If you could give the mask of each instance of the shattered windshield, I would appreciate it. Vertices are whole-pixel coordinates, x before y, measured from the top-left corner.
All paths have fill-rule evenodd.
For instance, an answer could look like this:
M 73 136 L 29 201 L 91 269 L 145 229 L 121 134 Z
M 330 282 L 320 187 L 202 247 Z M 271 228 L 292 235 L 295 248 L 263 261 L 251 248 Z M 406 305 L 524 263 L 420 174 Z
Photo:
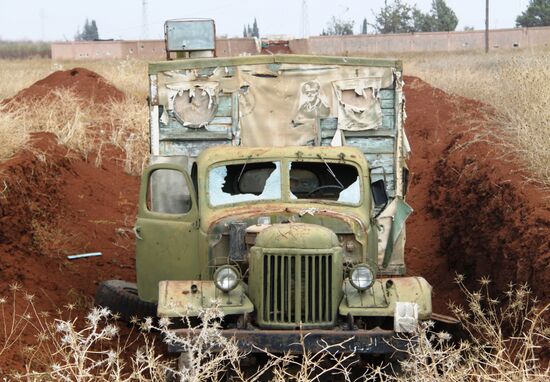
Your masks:
M 290 162 L 290 193 L 291 199 L 317 199 L 337 201 L 343 203 L 356 204 L 360 202 L 361 198 L 361 190 L 358 171 L 354 166 L 348 164 L 319 162 L 300 162 Z
M 209 183 L 208 187 L 210 203 L 213 207 L 235 203 L 282 199 L 282 185 L 281 162 L 277 161 L 269 162 L 249 162 L 248 160 L 243 163 L 222 165 L 211 168 L 208 175 Z M 290 163 L 285 167 L 289 172 L 290 190 L 285 190 L 284 194 L 289 196 L 291 200 L 327 200 L 347 204 L 358 204 L 361 200 L 361 185 L 357 169 L 352 165 L 341 163 L 299 161 Z
M 249 163 L 246 162 L 242 164 L 237 164 L 214 167 L 209 173 L 209 190 L 210 202 L 212 206 L 251 201 L 281 199 L 281 169 L 280 162 L 271 162 Z

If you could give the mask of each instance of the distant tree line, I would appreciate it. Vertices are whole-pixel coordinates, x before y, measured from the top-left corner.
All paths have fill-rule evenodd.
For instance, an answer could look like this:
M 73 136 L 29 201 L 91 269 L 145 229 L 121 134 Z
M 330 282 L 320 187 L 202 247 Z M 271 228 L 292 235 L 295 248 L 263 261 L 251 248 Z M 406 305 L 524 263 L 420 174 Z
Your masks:
M 4 41 L 0 39 L 0 59 L 24 59 L 34 57 L 51 57 L 51 48 L 50 43 L 44 42 L 22 41 Z
M 451 31 L 455 30 L 458 23 L 458 19 L 454 11 L 447 5 L 445 0 L 432 0 L 431 10 L 427 13 L 422 12 L 416 5 L 410 6 L 402 0 L 394 0 L 390 2 L 386 0 L 383 7 L 378 12 L 374 14 L 374 23 L 368 23 L 367 18 L 363 18 L 360 34 L 368 34 L 369 25 L 374 32 L 383 34 L 392 33 L 426 32 L 431 31 Z M 322 35 L 348 35 L 353 34 L 353 30 L 354 22 L 333 17 L 328 23 L 326 28 L 322 30 Z
M 526 10 L 519 15 L 516 19 L 516 26 L 521 27 L 529 27 L 546 26 L 550 26 L 550 0 L 530 0 Z
M 254 18 L 254 21 L 251 28 L 250 24 L 244 26 L 243 31 L 243 37 L 254 37 L 258 38 L 260 37 L 259 32 L 259 30 L 256 18 Z
M 394 33 L 429 32 L 454 31 L 459 23 L 455 11 L 449 7 L 445 0 L 433 0 L 429 11 L 425 13 L 415 5 L 411 6 L 406 4 L 404 0 L 385 0 L 384 5 L 379 11 L 373 14 L 373 22 L 369 23 L 365 17 L 361 23 L 360 34 L 377 33 L 383 34 Z M 516 17 L 516 26 L 521 27 L 550 26 L 550 0 L 530 0 L 526 10 Z M 354 21 L 333 16 L 322 31 L 321 35 L 354 35 Z M 474 29 L 469 26 L 464 26 L 466 32 Z
M 98 40 L 99 38 L 98 28 L 95 20 L 92 19 L 91 22 L 87 19 L 86 18 L 84 26 L 82 30 L 78 29 L 75 35 L 75 40 L 80 41 L 84 40 L 85 41 L 91 41 Z

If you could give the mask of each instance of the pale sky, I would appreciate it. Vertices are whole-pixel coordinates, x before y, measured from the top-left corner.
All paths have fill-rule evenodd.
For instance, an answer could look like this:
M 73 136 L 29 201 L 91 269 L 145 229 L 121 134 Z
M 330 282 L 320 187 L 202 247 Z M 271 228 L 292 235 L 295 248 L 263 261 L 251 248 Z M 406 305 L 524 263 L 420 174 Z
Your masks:
M 43 40 L 72 40 L 77 28 L 82 26 L 86 18 L 96 20 L 101 38 L 128 39 L 139 39 L 142 34 L 142 0 L 0 0 L 0 39 L 9 40 L 20 39 Z M 250 23 L 257 18 L 261 36 L 280 34 L 300 37 L 302 14 L 302 0 L 147 0 L 147 38 L 163 39 L 163 24 L 166 19 L 199 17 L 215 19 L 218 35 L 241 36 L 244 24 Z M 359 33 L 361 22 L 365 16 L 370 23 L 374 21 L 373 11 L 378 12 L 385 0 L 306 0 L 310 35 L 318 35 L 333 15 L 341 18 L 355 21 L 355 33 Z M 459 20 L 457 30 L 463 30 L 464 26 L 472 26 L 476 29 L 484 29 L 485 0 L 447 0 L 447 4 L 455 11 Z M 526 7 L 530 0 L 490 0 L 491 7 L 490 20 L 490 28 L 511 28 L 515 26 L 515 19 Z M 410 5 L 416 4 L 422 11 L 430 10 L 431 0 L 404 0 Z

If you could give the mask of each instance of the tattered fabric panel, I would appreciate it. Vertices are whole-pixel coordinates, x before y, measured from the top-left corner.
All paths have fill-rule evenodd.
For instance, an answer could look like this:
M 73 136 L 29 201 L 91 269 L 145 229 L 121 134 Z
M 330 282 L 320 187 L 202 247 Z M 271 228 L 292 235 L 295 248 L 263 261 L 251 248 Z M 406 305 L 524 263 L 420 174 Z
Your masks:
M 319 144 L 319 118 L 338 118 L 338 128 L 345 130 L 359 130 L 376 129 L 381 125 L 382 115 L 378 98 L 379 89 L 393 87 L 393 68 L 350 66 L 323 66 L 308 64 L 263 64 L 193 70 L 170 71 L 159 74 L 159 103 L 164 106 L 161 123 L 174 116 L 183 126 L 193 128 L 207 126 L 214 117 L 220 96 L 238 94 L 238 125 L 240 130 L 241 146 L 278 146 Z
M 379 90 L 383 88 L 382 83 L 383 78 L 375 77 L 370 77 L 366 78 L 358 78 L 342 80 L 333 82 L 334 91 L 338 99 L 338 128 L 344 130 L 366 130 L 379 128 L 382 123 L 382 111 L 378 94 Z

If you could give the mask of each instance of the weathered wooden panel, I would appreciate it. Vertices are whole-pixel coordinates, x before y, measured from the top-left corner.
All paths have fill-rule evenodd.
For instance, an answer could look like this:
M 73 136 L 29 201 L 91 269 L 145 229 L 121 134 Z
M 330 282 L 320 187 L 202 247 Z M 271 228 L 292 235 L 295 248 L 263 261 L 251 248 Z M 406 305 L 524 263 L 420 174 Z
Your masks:
M 231 116 L 216 116 L 211 120 L 209 124 L 214 125 L 225 124 L 230 125 L 232 124 L 232 120 Z
M 166 141 L 160 142 L 160 151 L 161 155 L 182 155 L 187 156 L 192 158 L 196 158 L 202 151 L 209 147 L 221 145 L 227 145 L 231 144 L 231 141 Z
M 221 131 L 209 131 L 205 129 L 191 129 L 183 127 L 173 127 L 169 128 L 160 128 L 160 140 L 163 141 L 176 140 L 189 141 L 212 140 L 230 140 L 232 136 L 230 129 L 225 129 Z
M 394 173 L 394 158 L 392 154 L 374 154 L 366 153 L 365 155 L 368 161 L 371 168 L 377 167 L 382 167 L 386 173 Z
M 216 116 L 221 117 L 231 117 L 232 113 L 232 100 L 231 102 L 232 96 L 229 94 L 223 94 L 225 95 L 221 95 L 218 99 L 218 108 L 216 114 Z
M 382 122 L 382 129 L 394 130 L 395 124 L 395 114 L 394 109 L 382 109 L 382 115 L 383 113 Z M 337 128 L 338 118 L 320 118 L 320 124 L 321 130 L 332 130 Z M 375 130 L 377 129 L 372 129 Z
M 394 101 L 392 100 L 380 100 L 380 103 L 382 110 L 387 109 L 394 109 Z
M 393 154 L 394 150 L 394 139 L 391 137 L 368 137 L 364 138 L 354 137 L 346 137 L 346 145 L 349 146 L 357 147 L 364 153 L 373 153 L 371 154 L 384 153 Z
M 395 125 L 395 122 L 393 114 L 392 116 L 383 116 L 382 119 L 382 125 L 384 129 L 394 129 Z
M 223 132 L 228 133 L 228 130 L 231 130 L 231 125 L 225 124 L 210 124 L 205 127 L 205 128 L 207 131 L 214 132 Z
M 381 89 L 379 92 L 379 98 L 382 100 L 389 100 L 393 102 L 395 97 L 394 94 L 394 90 L 392 89 Z
M 197 74 L 198 77 L 206 78 L 211 76 L 213 75 L 216 68 L 210 67 L 212 68 L 204 68 L 198 69 Z
M 385 116 L 389 116 L 393 118 L 393 117 L 395 114 L 395 109 L 393 108 L 383 108 L 382 111 L 382 115 Z

